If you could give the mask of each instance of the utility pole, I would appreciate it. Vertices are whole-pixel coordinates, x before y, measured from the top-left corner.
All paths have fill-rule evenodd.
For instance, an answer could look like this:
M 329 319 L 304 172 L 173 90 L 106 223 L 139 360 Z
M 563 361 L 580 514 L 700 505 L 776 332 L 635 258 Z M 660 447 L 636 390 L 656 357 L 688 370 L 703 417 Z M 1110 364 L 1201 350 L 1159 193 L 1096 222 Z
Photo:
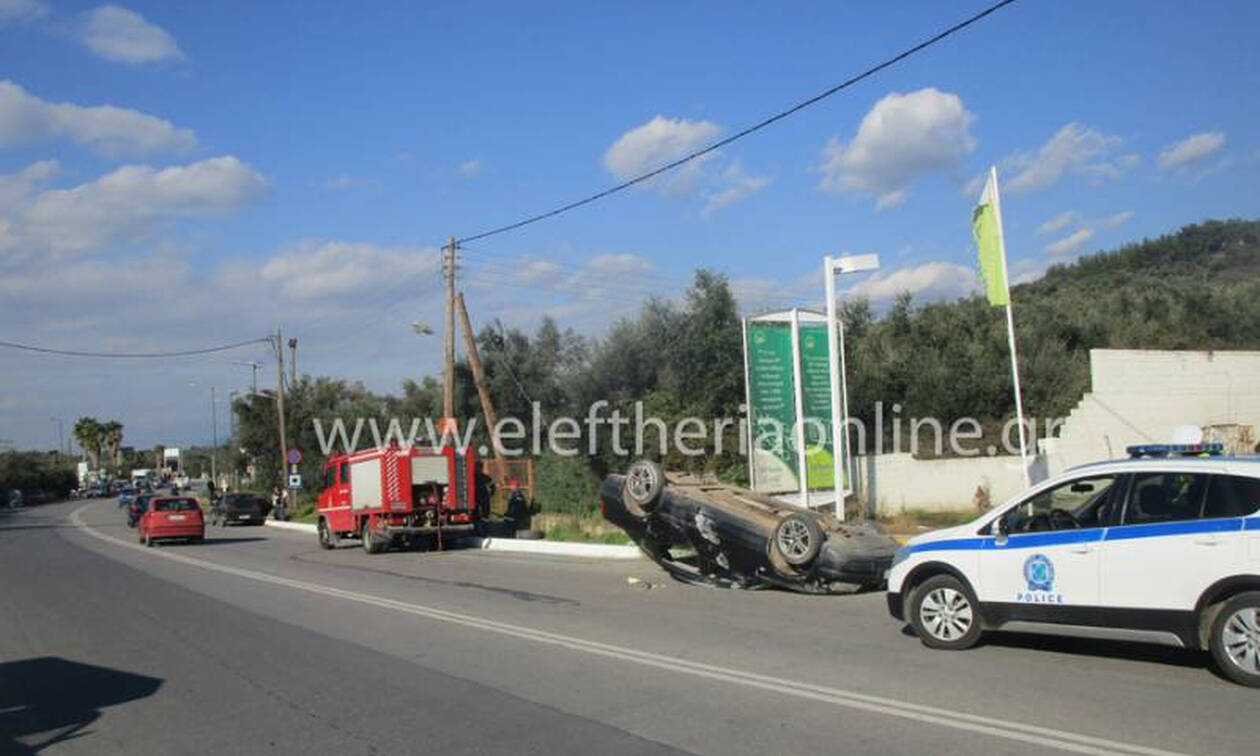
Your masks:
M 284 342 L 281 329 L 277 327 L 274 344 L 277 360 L 277 396 L 278 430 L 279 440 L 281 485 L 286 487 L 287 483 L 285 478 L 286 470 L 286 457 L 287 447 L 285 431 L 284 398 Z
M 291 384 L 295 385 L 297 380 L 297 347 L 298 341 L 296 337 L 291 337 L 288 341 L 288 345 L 290 349 L 291 357 L 290 362 L 291 380 Z
M 258 394 L 258 371 L 261 366 L 261 363 L 254 361 L 235 361 L 233 364 L 250 367 L 252 371 L 252 394 Z
M 487 425 L 487 432 L 491 440 L 491 447 L 494 454 L 497 476 L 501 482 L 506 477 L 506 463 L 499 452 L 498 445 L 494 443 L 494 430 L 497 425 L 497 416 L 485 381 L 485 377 L 462 293 L 460 293 L 456 299 L 462 326 L 465 337 L 466 350 Z
M 455 350 L 454 340 L 455 322 L 455 293 L 456 249 L 454 237 L 450 237 L 448 244 L 444 250 L 445 298 L 446 309 L 445 360 L 443 391 L 443 413 L 445 418 L 454 418 L 454 372 Z
M 218 453 L 217 420 L 217 411 L 216 390 L 214 386 L 211 386 L 211 396 L 212 434 L 213 442 L 211 460 L 211 480 L 214 481 L 216 486 L 218 485 L 216 460 Z

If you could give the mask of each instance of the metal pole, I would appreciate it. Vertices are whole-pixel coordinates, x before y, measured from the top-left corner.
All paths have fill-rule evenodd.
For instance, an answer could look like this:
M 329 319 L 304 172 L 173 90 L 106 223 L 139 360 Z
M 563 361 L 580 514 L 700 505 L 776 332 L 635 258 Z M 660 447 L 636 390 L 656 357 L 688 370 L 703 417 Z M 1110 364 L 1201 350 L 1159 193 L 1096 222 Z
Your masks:
M 747 430 L 745 434 L 747 445 L 745 451 L 748 462 L 749 486 L 750 490 L 757 490 L 755 448 L 755 429 L 753 425 L 750 378 L 748 354 L 748 325 L 749 319 L 746 317 L 741 320 L 741 333 L 743 352 L 743 361 L 745 388 L 745 410 L 746 416 L 743 422 L 747 423 Z
M 213 442 L 211 460 L 211 479 L 217 485 L 217 467 L 216 462 L 218 451 L 217 424 L 217 412 L 216 389 L 212 385 L 210 390 L 211 398 L 212 434 Z
M 286 455 L 287 447 L 285 431 L 284 398 L 284 380 L 283 350 L 284 344 L 281 330 L 278 326 L 274 343 L 277 359 L 277 396 L 278 430 L 279 441 L 281 486 L 287 485 L 284 479 L 286 468 Z
M 790 333 L 792 361 L 795 420 L 793 435 L 797 456 L 798 491 L 800 498 L 799 505 L 803 508 L 808 508 L 808 488 L 805 446 L 805 432 L 802 383 L 801 376 L 801 359 L 799 337 L 799 308 L 792 308 L 790 312 Z
M 445 334 L 445 357 L 443 391 L 443 412 L 445 418 L 454 418 L 454 373 L 455 351 L 454 336 L 455 300 L 454 287 L 456 262 L 454 237 L 450 237 L 445 253 L 445 297 L 446 311 Z
M 1006 311 L 1008 331 L 1008 341 L 1011 358 L 1011 365 L 1020 442 L 1021 466 L 1026 486 L 1031 486 L 1031 479 L 1027 451 L 1026 433 L 1018 368 L 1013 316 L 1010 294 L 1010 288 L 1005 248 L 1004 231 L 996 170 L 995 166 L 990 167 L 990 178 L 993 188 L 994 210 L 1001 240 L 1002 266 L 1003 281 L 1006 288 L 1007 298 Z
M 842 404 L 840 395 L 843 371 L 842 365 L 843 359 L 842 347 L 838 341 L 838 327 L 835 300 L 835 287 L 832 256 L 825 256 L 824 261 L 824 272 L 828 336 L 831 410 L 832 421 L 834 512 L 837 519 L 843 520 L 845 515 L 844 510 L 843 475 L 842 458 L 847 456 L 847 417 L 842 418 Z M 836 361 L 839 354 L 840 361 Z

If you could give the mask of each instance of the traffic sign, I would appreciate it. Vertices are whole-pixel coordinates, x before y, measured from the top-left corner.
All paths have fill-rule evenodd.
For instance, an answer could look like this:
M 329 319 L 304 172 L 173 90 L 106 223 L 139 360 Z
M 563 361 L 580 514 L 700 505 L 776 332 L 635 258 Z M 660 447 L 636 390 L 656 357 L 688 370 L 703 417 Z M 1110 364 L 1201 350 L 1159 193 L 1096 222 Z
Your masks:
M 299 464 L 302 460 L 302 453 L 296 448 L 291 448 L 286 453 L 286 460 L 291 464 Z
M 288 475 L 288 489 L 302 489 L 302 476 L 299 474 Z

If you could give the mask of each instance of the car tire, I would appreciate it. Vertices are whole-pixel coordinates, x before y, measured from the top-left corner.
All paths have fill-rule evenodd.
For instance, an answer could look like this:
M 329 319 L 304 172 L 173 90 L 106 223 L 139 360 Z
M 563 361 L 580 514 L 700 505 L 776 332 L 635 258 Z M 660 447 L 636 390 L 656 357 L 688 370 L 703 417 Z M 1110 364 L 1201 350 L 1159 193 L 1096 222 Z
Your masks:
M 321 518 L 317 525 L 317 533 L 319 544 L 322 549 L 329 550 L 335 548 L 326 519 Z
M 821 526 L 813 516 L 803 513 L 792 513 L 783 518 L 775 527 L 772 537 L 773 546 L 782 557 L 785 562 L 793 567 L 801 567 L 810 564 L 820 552 L 824 536 Z
M 908 616 L 911 624 L 923 644 L 931 648 L 946 650 L 962 650 L 972 647 L 979 641 L 982 631 L 977 602 L 970 590 L 958 579 L 950 575 L 937 575 L 927 580 L 913 590 L 910 598 Z
M 384 550 L 383 545 L 379 539 L 373 536 L 370 529 L 369 520 L 365 519 L 363 522 L 360 533 L 363 549 L 368 554 L 377 554 Z
M 538 530 L 530 529 L 528 530 L 517 530 L 514 535 L 515 539 L 522 540 L 541 540 L 545 538 L 545 532 Z
M 665 486 L 665 475 L 660 465 L 650 460 L 637 460 L 631 464 L 625 475 L 621 496 L 622 502 L 629 513 L 638 518 L 643 519 L 650 515 L 658 501 Z
M 1250 591 L 1235 596 L 1225 602 L 1212 623 L 1209 640 L 1210 651 L 1219 670 L 1232 681 L 1250 687 L 1260 687 L 1260 591 Z
M 155 543 L 151 535 L 146 533 L 143 542 L 145 546 L 150 548 L 154 547 Z

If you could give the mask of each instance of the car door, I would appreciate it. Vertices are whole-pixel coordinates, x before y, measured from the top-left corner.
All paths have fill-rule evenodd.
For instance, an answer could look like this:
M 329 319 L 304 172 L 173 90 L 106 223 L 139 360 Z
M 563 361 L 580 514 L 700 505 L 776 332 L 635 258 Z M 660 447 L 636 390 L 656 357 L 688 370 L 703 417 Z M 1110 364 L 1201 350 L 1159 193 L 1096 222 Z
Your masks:
M 1197 465 L 1197 468 L 1133 473 L 1120 523 L 1108 531 L 1103 547 L 1102 570 L 1102 604 L 1113 613 L 1115 625 L 1147 624 L 1160 618 L 1151 612 L 1166 610 L 1181 612 L 1192 611 L 1204 590 L 1216 581 L 1237 571 L 1243 557 L 1242 520 L 1238 511 L 1260 495 L 1247 483 Z
M 1075 624 L 1094 624 L 1099 600 L 1099 547 L 1112 514 L 1112 503 L 1118 490 L 1118 475 L 1083 475 L 1039 491 L 1010 508 L 994 522 L 979 558 L 980 602 L 988 604 L 993 618 L 999 621 L 1015 620 Z

